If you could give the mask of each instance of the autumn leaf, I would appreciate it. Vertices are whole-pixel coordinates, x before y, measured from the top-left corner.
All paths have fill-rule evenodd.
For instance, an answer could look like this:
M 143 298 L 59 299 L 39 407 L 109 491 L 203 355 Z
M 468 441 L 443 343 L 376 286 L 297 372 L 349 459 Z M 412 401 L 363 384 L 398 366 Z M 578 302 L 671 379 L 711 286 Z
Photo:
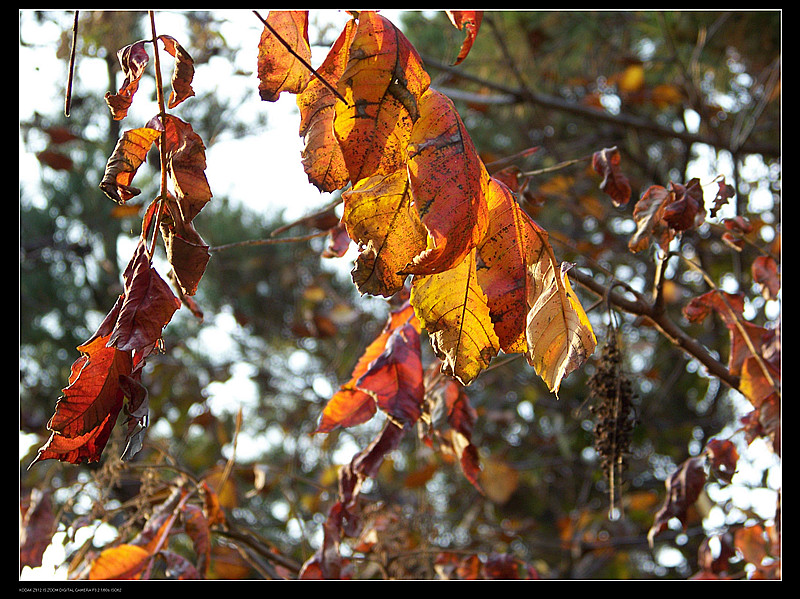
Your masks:
M 281 40 L 285 41 L 297 56 L 310 63 L 311 53 L 308 38 L 308 11 L 293 10 L 289 11 L 269 11 L 266 21 L 276 32 L 277 36 L 265 25 L 258 45 L 257 72 L 259 80 L 259 93 L 262 100 L 272 102 L 276 101 L 282 92 L 297 93 L 303 91 L 312 76 L 307 67 L 290 52 Z
M 452 455 L 458 460 L 464 474 L 474 487 L 483 492 L 479 482 L 481 466 L 477 447 L 472 443 L 472 433 L 477 417 L 477 412 L 470 404 L 469 399 L 461 383 L 451 378 L 441 376 L 438 368 L 428 368 L 424 379 L 425 389 L 425 396 L 423 408 L 423 420 L 428 426 L 425 436 L 435 443 L 435 448 L 445 456 Z
M 149 61 L 149 56 L 144 45 L 150 42 L 147 40 L 140 40 L 119 50 L 117 55 L 124 77 L 123 83 L 116 94 L 108 92 L 104 96 L 115 121 L 125 118 L 134 96 L 139 86 L 139 82 Z
M 160 134 L 158 130 L 148 127 L 136 129 L 125 131 L 108 160 L 100 187 L 109 198 L 121 204 L 140 194 L 141 190 L 130 185 L 153 143 L 159 138 Z
M 419 320 L 428 333 L 434 353 L 443 362 L 442 367 L 443 372 L 458 379 L 465 386 L 470 384 L 498 353 L 500 342 L 494 330 L 489 309 L 487 296 L 479 285 L 476 270 L 476 252 L 475 248 L 456 266 L 438 274 L 413 277 L 411 293 L 411 303 Z
M 338 82 L 337 90 L 345 100 L 335 102 L 334 132 L 341 148 L 352 183 L 375 174 L 395 172 L 405 162 L 405 152 L 412 126 L 421 112 L 418 105 L 420 97 L 428 88 L 430 78 L 423 68 L 419 55 L 402 33 L 387 19 L 372 11 L 361 11 L 358 17 L 358 25 L 350 46 L 347 65 Z
M 374 360 L 369 365 L 366 372 L 357 380 L 357 386 L 373 397 L 378 407 L 393 421 L 405 428 L 414 424 L 420 416 L 422 400 L 424 395 L 423 370 L 421 357 L 419 322 L 414 318 L 409 318 L 405 323 L 393 329 L 386 343 L 384 351 Z
M 395 330 L 409 323 L 414 317 L 414 310 L 406 304 L 390 314 L 382 331 L 367 347 L 354 367 L 350 380 L 339 388 L 326 405 L 315 433 L 327 433 L 339 427 L 351 427 L 365 422 L 371 419 L 377 411 L 376 398 L 360 385 L 360 379 L 370 371 L 372 364 L 387 350 L 387 345 Z M 374 368 L 371 373 L 371 378 L 376 379 L 376 372 Z M 419 325 L 413 322 L 415 328 Z
M 123 274 L 124 284 L 124 293 L 118 305 L 118 312 L 108 343 L 109 347 L 115 347 L 121 351 L 137 350 L 142 351 L 155 345 L 161 337 L 162 331 L 181 304 L 171 291 L 168 285 L 153 267 L 145 249 L 145 243 L 141 238 L 138 246 Z
M 408 169 L 413 201 L 422 222 L 428 232 L 428 248 L 403 269 L 408 274 L 429 275 L 443 272 L 457 265 L 483 240 L 488 224 L 488 212 L 485 197 L 489 176 L 451 100 L 441 93 L 431 89 L 424 94 L 420 101 L 420 117 L 414 125 L 408 145 Z
M 83 355 L 72 364 L 68 385 L 56 404 L 55 412 L 48 423 L 48 430 L 53 431 L 46 444 L 42 447 L 29 467 L 42 460 L 53 459 L 71 463 L 94 462 L 98 461 L 107 442 L 123 404 L 124 394 L 119 382 L 120 377 L 131 374 L 133 368 L 132 353 L 107 346 L 109 335 L 103 336 L 95 335 L 92 339 L 77 348 Z
M 551 250 L 541 253 L 539 260 L 533 263 L 529 269 L 530 285 L 529 298 L 530 310 L 527 317 L 526 329 L 527 349 L 526 358 L 551 391 L 557 393 L 563 378 L 581 366 L 593 352 L 597 342 L 591 325 L 571 286 L 566 273 L 572 265 L 565 262 L 558 266 Z
M 142 572 L 147 565 L 151 555 L 145 548 L 129 544 L 123 544 L 105 550 L 93 561 L 89 573 L 89 580 L 134 580 L 139 579 Z
M 415 256 L 425 250 L 427 234 L 412 203 L 407 172 L 404 168 L 387 175 L 376 175 L 360 180 L 349 190 L 342 194 L 344 206 L 342 220 L 350 238 L 359 245 L 360 251 L 352 273 L 352 278 L 359 292 L 390 297 L 403 287 L 406 276 L 400 272 Z
M 507 353 L 524 353 L 527 348 L 524 325 L 529 308 L 528 299 L 528 280 L 527 271 L 529 264 L 537 260 L 544 247 L 546 235 L 519 206 L 509 188 L 493 177 L 489 183 L 486 196 L 489 219 L 489 225 L 484 239 L 479 247 L 480 266 L 477 270 L 478 283 L 486 294 L 492 322 L 502 350 Z
M 769 256 L 758 256 L 754 260 L 751 266 L 751 273 L 754 281 L 761 289 L 762 296 L 767 300 L 772 300 L 776 299 L 781 288 L 781 282 L 777 264 L 773 258 Z
M 663 504 L 656 514 L 654 521 L 648 533 L 648 540 L 652 548 L 656 536 L 667 528 L 669 521 L 673 518 L 677 518 L 685 528 L 688 521 L 688 511 L 698 498 L 706 482 L 703 457 L 694 457 L 683 462 L 677 470 L 670 475 L 666 482 L 667 495 Z
M 178 43 L 176 39 L 168 35 L 161 35 L 157 38 L 162 41 L 167 52 L 175 58 L 175 67 L 171 80 L 172 90 L 169 97 L 167 107 L 171 109 L 174 108 L 188 98 L 196 95 L 191 85 L 194 74 L 194 62 L 192 58 L 184 48 Z
M 626 205 L 630 199 L 631 189 L 630 184 L 626 176 L 621 172 L 620 165 L 621 158 L 618 150 L 615 146 L 614 148 L 606 148 L 593 154 L 592 159 L 592 167 L 599 175 L 603 176 L 603 180 L 600 185 L 600 189 L 610 196 L 614 205 L 618 207 Z
M 206 165 L 205 146 L 200 136 L 192 130 L 191 125 L 172 115 L 166 115 L 166 141 L 165 145 L 167 166 L 180 209 L 183 222 L 191 222 L 211 198 L 212 194 L 205 173 Z M 164 128 L 159 117 L 155 117 L 146 125 L 152 129 L 160 131 Z M 160 147 L 161 141 L 160 135 L 155 141 Z
M 481 24 L 483 16 L 483 11 L 463 11 L 447 10 L 446 13 L 452 24 L 460 30 L 466 29 L 466 36 L 463 42 L 456 60 L 454 66 L 459 64 L 467 57 L 478 34 Z
M 726 183 L 724 176 L 718 182 L 718 190 L 715 196 L 712 207 L 709 212 L 711 217 L 715 217 L 717 212 L 727 203 L 729 199 L 735 196 L 735 191 L 734 187 Z
M 164 241 L 168 261 L 173 269 L 174 276 L 182 294 L 191 296 L 195 294 L 210 258 L 209 247 L 203 240 L 192 224 L 183 221 L 181 212 L 174 197 L 169 195 L 165 203 L 166 213 L 161 222 L 161 230 Z
M 729 440 L 711 439 L 707 444 L 704 450 L 711 472 L 716 478 L 726 484 L 731 483 L 732 478 L 735 473 L 739 457 L 735 444 Z
M 301 118 L 299 133 L 306 143 L 301 153 L 301 162 L 310 182 L 323 192 L 330 192 L 344 187 L 350 178 L 342 151 L 334 131 L 335 106 L 337 99 L 332 90 L 316 77 L 313 77 L 303 91 L 297 95 L 296 99 Z M 317 72 L 326 82 L 338 81 L 346 66 L 349 48 L 356 28 L 356 22 L 350 19 L 330 50 Z
M 51 544 L 54 533 L 59 525 L 54 515 L 52 498 L 49 492 L 34 488 L 25 502 L 21 501 L 20 520 L 20 531 L 19 550 L 20 568 L 27 566 L 31 568 L 36 568 L 42 565 L 42 559 L 47 547 Z
M 691 229 L 702 223 L 705 217 L 703 194 L 699 180 L 695 178 L 685 185 L 671 182 L 669 189 L 656 185 L 649 187 L 634 207 L 633 215 L 637 229 L 628 244 L 630 250 L 635 253 L 647 248 L 653 240 L 665 251 L 676 234 Z

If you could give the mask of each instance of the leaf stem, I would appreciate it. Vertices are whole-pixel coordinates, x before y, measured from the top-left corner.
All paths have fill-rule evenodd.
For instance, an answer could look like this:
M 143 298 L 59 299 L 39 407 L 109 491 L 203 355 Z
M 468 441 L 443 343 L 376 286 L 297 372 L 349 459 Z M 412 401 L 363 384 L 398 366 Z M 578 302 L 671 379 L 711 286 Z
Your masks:
M 167 196 L 167 171 L 166 148 L 166 114 L 160 63 L 160 57 L 158 49 L 158 41 L 155 24 L 154 11 L 148 11 L 150 18 L 154 56 L 157 98 L 162 129 L 159 146 L 160 154 L 161 180 L 159 197 L 155 200 L 159 203 L 157 210 L 156 219 L 153 234 L 153 239 L 152 244 L 148 251 L 148 256 L 153 257 L 155 250 L 155 246 L 159 231 L 164 205 L 164 201 Z
M 76 54 L 78 27 L 78 20 L 79 12 L 77 9 L 74 13 L 74 17 L 72 33 L 72 40 L 68 72 L 68 78 L 65 96 L 65 105 L 64 110 L 66 118 L 70 116 L 72 92 Z
M 303 58 L 296 53 L 289 43 L 282 38 L 282 37 L 257 11 L 253 10 L 253 12 L 256 16 L 264 25 L 284 46 L 289 52 L 293 56 L 307 69 L 341 101 L 349 105 L 347 101 L 335 88 L 335 87 L 326 80 Z

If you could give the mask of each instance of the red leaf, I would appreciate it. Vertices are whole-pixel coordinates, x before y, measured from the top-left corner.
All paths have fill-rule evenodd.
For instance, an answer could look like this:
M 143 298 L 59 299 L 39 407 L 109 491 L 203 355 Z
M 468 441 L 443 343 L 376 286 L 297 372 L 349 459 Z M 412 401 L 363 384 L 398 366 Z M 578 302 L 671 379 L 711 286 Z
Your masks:
M 619 166 L 621 158 L 618 150 L 615 146 L 614 148 L 606 148 L 593 154 L 592 161 L 592 168 L 599 174 L 604 177 L 600 185 L 600 189 L 610 196 L 614 205 L 618 207 L 626 205 L 629 201 L 631 192 L 630 184 L 627 178 L 621 171 Z
M 717 478 L 725 483 L 730 483 L 735 472 L 739 456 L 736 447 L 731 441 L 727 440 L 712 439 L 706 446 L 705 451 L 712 472 Z
M 454 66 L 459 64 L 467 57 L 476 38 L 481 25 L 483 15 L 483 11 L 469 10 L 471 11 L 452 11 L 448 10 L 446 13 L 452 24 L 460 30 L 466 29 L 466 37 L 462 45 Z
M 193 131 L 191 125 L 172 115 L 167 115 L 166 124 L 166 151 L 167 165 L 178 201 L 183 222 L 191 222 L 211 198 L 212 194 L 205 174 L 206 164 L 205 147 L 199 135 Z M 160 117 L 155 117 L 146 124 L 149 128 L 161 132 L 163 128 Z M 160 134 L 156 141 L 160 146 L 161 140 Z
M 175 58 L 175 69 L 171 80 L 172 88 L 168 102 L 168 108 L 172 109 L 178 105 L 186 99 L 195 95 L 195 93 L 191 85 L 194 74 L 194 63 L 192 58 L 184 48 L 172 37 L 168 35 L 161 35 L 157 38 L 162 41 L 167 52 Z
M 119 50 L 117 56 L 125 78 L 117 94 L 105 93 L 105 99 L 115 120 L 121 120 L 126 116 L 134 95 L 138 89 L 139 82 L 149 61 L 149 56 L 144 46 L 150 40 L 140 40 Z
M 372 363 L 382 358 L 382 363 L 389 370 L 395 368 L 392 357 L 383 355 L 387 350 L 387 345 L 397 329 L 409 325 L 419 334 L 419 325 L 412 308 L 407 302 L 403 307 L 391 313 L 383 330 L 368 346 L 355 366 L 350 379 L 329 401 L 323 411 L 322 417 L 316 433 L 327 433 L 341 426 L 348 427 L 363 423 L 372 418 L 377 409 L 376 401 L 381 401 L 381 406 L 392 409 L 391 386 L 395 385 L 395 391 L 402 396 L 413 394 L 416 386 L 412 373 L 417 367 L 412 367 L 406 371 L 401 367 L 403 378 L 392 381 L 391 375 L 384 380 Z M 373 390 L 361 385 L 360 379 L 368 373 L 370 381 L 376 384 L 377 389 Z M 405 402 L 400 401 L 399 405 L 404 407 L 398 413 L 409 412 Z M 403 345 L 402 340 L 392 342 L 392 348 Z M 398 352 L 405 351 L 409 348 L 400 348 Z M 406 329 L 405 336 L 412 334 Z
M 121 351 L 146 351 L 161 339 L 162 330 L 169 322 L 173 314 L 181 305 L 180 300 L 173 294 L 168 285 L 151 265 L 150 260 L 145 250 L 145 242 L 141 240 L 123 275 L 125 284 L 123 297 L 108 346 L 115 347 Z
M 773 258 L 769 256 L 757 256 L 750 267 L 754 282 L 758 284 L 761 288 L 763 297 L 768 300 L 776 299 L 781 287 L 781 282 L 777 264 Z
M 652 546 L 655 537 L 667 527 L 669 520 L 677 517 L 685 527 L 688 519 L 688 510 L 698 498 L 706 481 L 706 477 L 703 465 L 704 459 L 700 457 L 687 459 L 666 481 L 667 496 L 664 503 L 655 516 L 655 520 L 648 534 L 648 540 Z
M 423 375 L 420 348 L 420 335 L 418 320 L 409 321 L 393 330 L 387 341 L 383 353 L 370 364 L 368 370 L 357 380 L 357 386 L 372 396 L 380 409 L 387 413 L 392 419 L 406 427 L 414 424 L 420 416 L 424 389 L 422 381 Z
M 408 170 L 413 200 L 422 222 L 428 232 L 428 249 L 416 257 L 403 271 L 410 274 L 427 275 L 441 273 L 458 265 L 484 237 L 488 224 L 488 211 L 485 197 L 489 176 L 460 117 L 451 100 L 439 92 L 429 89 L 420 100 L 420 117 L 414 125 L 408 145 Z
M 27 566 L 34 568 L 41 566 L 43 554 L 52 541 L 53 535 L 57 527 L 57 522 L 53 511 L 51 498 L 49 493 L 38 489 L 33 489 L 30 494 L 29 503 L 23 510 L 20 526 L 20 567 Z
M 55 412 L 48 424 L 48 429 L 53 431 L 49 440 L 39 451 L 31 466 L 40 460 L 55 459 L 70 463 L 94 462 L 99 460 L 123 403 L 124 394 L 119 382 L 121 376 L 130 375 L 132 367 L 132 353 L 107 346 L 108 336 L 97 336 L 77 349 L 84 354 L 73 364 L 68 386 L 63 390 L 64 394 L 57 402 Z

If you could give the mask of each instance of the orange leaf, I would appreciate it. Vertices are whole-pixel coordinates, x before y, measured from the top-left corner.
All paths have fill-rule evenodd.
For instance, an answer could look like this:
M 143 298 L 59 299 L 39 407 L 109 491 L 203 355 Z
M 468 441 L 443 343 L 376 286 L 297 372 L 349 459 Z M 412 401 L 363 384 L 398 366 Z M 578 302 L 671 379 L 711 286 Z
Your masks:
M 421 112 L 418 107 L 419 99 L 430 83 L 430 78 L 423 68 L 421 59 L 414 48 L 401 32 L 387 19 L 370 10 L 359 13 L 358 26 L 350 46 L 348 63 L 339 80 L 337 88 L 346 101 L 336 101 L 334 129 L 345 159 L 352 183 L 374 174 L 393 172 L 403 165 L 405 158 L 404 152 L 412 126 Z
M 331 192 L 345 186 L 349 179 L 349 173 L 340 147 L 334 132 L 334 122 L 336 98 L 332 91 L 317 78 L 313 77 L 303 91 L 297 95 L 297 104 L 301 115 L 300 136 L 304 138 L 305 145 L 301 155 L 302 164 L 310 182 L 323 192 Z M 350 20 L 328 53 L 324 61 L 317 71 L 326 81 L 338 81 L 346 65 L 349 47 L 356 28 L 355 21 Z
M 393 329 L 380 356 L 371 362 L 367 370 L 357 381 L 358 387 L 373 397 L 379 408 L 387 414 L 391 420 L 406 428 L 414 424 L 421 414 L 421 406 L 425 390 L 423 384 L 423 371 L 421 359 L 419 322 L 410 318 L 406 323 Z
M 359 384 L 359 379 L 369 371 L 373 362 L 383 354 L 394 330 L 410 322 L 414 317 L 413 309 L 406 303 L 404 306 L 390 314 L 382 331 L 367 347 L 355 366 L 350 379 L 328 402 L 325 407 L 318 427 L 314 433 L 327 433 L 339 427 L 350 427 L 366 422 L 377 412 L 376 399 L 362 388 Z
M 277 100 L 281 92 L 298 93 L 302 91 L 313 76 L 306 66 L 288 51 L 285 45 L 265 26 L 259 42 L 257 65 L 260 96 L 262 100 L 272 102 Z M 311 53 L 308 38 L 308 11 L 291 10 L 293 11 L 270 11 L 266 21 L 293 50 L 296 54 L 304 59 L 306 63 L 310 63 Z
M 160 135 L 160 131 L 147 127 L 125 131 L 122 135 L 108 161 L 100 187 L 108 197 L 122 204 L 139 194 L 142 191 L 130 185 L 138 169 L 145 160 L 150 148 Z
M 478 249 L 482 264 L 477 271 L 478 283 L 486 293 L 491 316 L 501 349 L 506 353 L 525 352 L 527 347 L 524 324 L 529 308 L 527 267 L 543 250 L 542 231 L 520 208 L 508 187 L 493 177 L 489 183 L 486 197 L 489 214 L 489 226 L 485 239 Z
M 344 205 L 342 220 L 351 239 L 360 245 L 360 253 L 352 273 L 353 281 L 360 292 L 388 297 L 393 295 L 403 287 L 406 275 L 399 273 L 415 256 L 425 250 L 427 236 L 416 210 L 412 205 L 406 169 L 400 169 L 388 175 L 377 175 L 358 181 L 352 189 L 342 194 Z
M 135 545 L 124 544 L 104 550 L 93 562 L 89 572 L 89 580 L 132 580 L 139 579 L 141 574 L 151 556 L 147 550 Z
M 413 199 L 421 220 L 428 232 L 428 249 L 415 258 L 403 271 L 411 274 L 426 275 L 440 273 L 459 264 L 483 238 L 488 224 L 488 213 L 485 197 L 489 176 L 451 100 L 441 93 L 431 89 L 424 94 L 420 101 L 420 118 L 414 125 L 408 145 L 408 169 Z
M 460 30 L 467 29 L 466 37 L 462 45 L 454 66 L 460 64 L 466 57 L 469 53 L 480 28 L 484 11 L 452 11 L 448 10 L 446 13 L 452 24 Z
M 531 307 L 527 317 L 526 333 L 528 346 L 526 358 L 551 391 L 557 395 L 562 379 L 582 365 L 593 352 L 596 346 L 596 339 L 589 320 L 571 286 L 566 273 L 572 264 L 562 263 L 559 268 L 548 243 L 537 261 L 529 268 L 530 286 L 529 303 Z
M 442 371 L 456 378 L 465 386 L 470 384 L 498 353 L 500 343 L 492 324 L 487 297 L 478 283 L 476 268 L 476 252 L 474 248 L 457 266 L 438 274 L 414 277 L 411 293 L 411 302 L 420 321 L 429 334 L 433 351 L 443 363 Z

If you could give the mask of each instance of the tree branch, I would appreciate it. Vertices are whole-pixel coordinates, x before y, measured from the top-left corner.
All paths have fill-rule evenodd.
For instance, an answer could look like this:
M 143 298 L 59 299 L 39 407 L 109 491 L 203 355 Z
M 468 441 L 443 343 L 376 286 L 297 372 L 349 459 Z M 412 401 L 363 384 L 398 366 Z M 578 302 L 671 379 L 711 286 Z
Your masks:
M 688 335 L 667 316 L 666 312 L 657 310 L 644 296 L 632 290 L 628 289 L 637 299 L 632 300 L 596 281 L 591 275 L 581 272 L 577 268 L 573 268 L 568 271 L 568 275 L 597 295 L 608 299 L 609 303 L 628 313 L 649 319 L 656 328 L 674 344 L 681 348 L 684 352 L 704 365 L 709 373 L 717 377 L 733 389 L 739 390 L 739 378 L 731 374 L 727 367 L 714 357 L 704 346 Z
M 671 128 L 660 125 L 656 122 L 633 115 L 615 114 L 567 101 L 561 98 L 518 88 L 513 88 L 478 77 L 462 70 L 427 57 L 423 59 L 425 65 L 457 76 L 501 93 L 500 96 L 472 94 L 448 88 L 438 89 L 455 100 L 467 99 L 486 104 L 531 104 L 571 114 L 597 122 L 606 122 L 614 125 L 652 133 L 668 139 L 678 139 L 687 143 L 700 143 L 733 153 L 735 149 L 741 152 L 776 157 L 781 155 L 781 148 L 767 144 L 746 144 L 736 148 L 709 137 L 684 131 L 676 131 Z

